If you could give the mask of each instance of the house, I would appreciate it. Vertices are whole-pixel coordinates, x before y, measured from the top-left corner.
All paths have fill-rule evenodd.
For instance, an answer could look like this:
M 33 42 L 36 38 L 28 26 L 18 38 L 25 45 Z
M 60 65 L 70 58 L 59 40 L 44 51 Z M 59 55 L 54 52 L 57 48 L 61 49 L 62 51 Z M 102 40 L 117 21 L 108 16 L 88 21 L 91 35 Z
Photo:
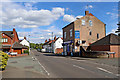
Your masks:
M 48 42 L 46 39 L 45 42 L 43 45 L 43 49 L 45 49 L 45 52 L 52 52 L 52 45 L 51 47 L 52 43 L 51 45 L 52 41 L 50 38 Z
M 58 37 L 57 39 L 55 35 L 54 40 L 49 39 L 48 42 L 46 39 L 45 42 L 43 45 L 44 50 L 45 48 L 45 52 L 49 52 L 58 53 L 62 53 L 63 52 L 63 48 L 62 44 L 63 42 L 63 38 Z
M 91 13 L 88 12 L 90 11 L 85 11 L 85 16 L 81 17 L 82 18 L 78 18 L 73 22 L 72 22 L 66 26 L 62 28 L 63 32 L 63 49 L 64 55 L 67 54 L 67 55 L 71 55 L 71 54 L 75 56 L 79 56 L 81 55 L 80 50 L 80 46 L 88 46 L 93 43 L 102 38 L 105 37 L 106 33 L 106 24 L 105 24 L 96 17 Z
M 53 47 L 54 49 L 54 53 L 62 53 L 63 51 L 63 45 L 62 47 L 63 42 L 63 38 L 59 37 L 57 39 L 55 35 L 54 41 L 55 39 L 54 43 L 54 47 Z
M 90 50 L 93 51 L 110 51 L 111 52 L 109 56 L 110 57 L 120 57 L 120 36 L 115 35 L 115 34 L 112 33 L 110 34 L 105 37 L 104 37 L 101 39 L 95 42 L 90 45 Z M 112 53 L 112 54 L 111 55 L 111 53 Z
M 20 45 L 18 35 L 14 27 L 13 30 L 14 31 L 0 31 L 1 35 L 1 39 L 2 38 L 0 41 L 2 44 L 1 50 L 4 52 L 17 52 L 18 54 L 22 54 L 22 52 L 23 50 L 21 49 L 28 49 L 24 46 Z
M 29 47 L 29 53 L 30 51 L 30 44 L 28 40 L 27 40 L 25 36 L 24 39 L 19 41 L 20 43 L 21 44 L 25 46 Z

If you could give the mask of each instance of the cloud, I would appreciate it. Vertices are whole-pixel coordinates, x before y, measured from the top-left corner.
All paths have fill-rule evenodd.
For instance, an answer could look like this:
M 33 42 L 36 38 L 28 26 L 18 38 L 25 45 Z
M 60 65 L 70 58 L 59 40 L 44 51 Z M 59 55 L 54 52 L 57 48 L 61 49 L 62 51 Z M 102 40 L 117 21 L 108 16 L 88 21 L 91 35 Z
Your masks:
M 15 25 L 22 28 L 32 28 L 41 26 L 45 26 L 49 25 L 56 20 L 57 20 L 62 16 L 64 15 L 64 8 L 58 7 L 51 8 L 53 9 L 51 10 L 44 9 L 38 10 L 37 10 L 34 8 L 32 6 L 33 3 L 25 3 L 25 6 L 11 2 L 6 2 L 8 3 L 3 3 L 0 7 L 2 7 L 2 11 L 1 9 L 0 12 L 2 15 L 0 16 L 1 20 L 0 18 L 0 23 L 4 25 Z
M 72 15 L 70 15 L 66 14 L 65 16 L 64 14 L 63 21 L 71 22 L 75 20 L 75 17 Z
M 119 14 L 118 16 L 118 13 L 107 12 L 107 13 L 105 14 L 110 15 L 111 18 L 114 19 L 118 18 Z
M 62 37 L 62 30 L 57 28 L 56 26 L 51 26 L 45 29 L 39 28 L 37 27 L 32 29 L 31 31 L 27 32 L 18 32 L 18 35 L 20 38 L 26 36 L 27 38 L 30 42 L 38 43 L 42 42 L 41 43 L 45 41 L 45 40 L 50 38 L 51 40 L 52 38 L 52 31 L 53 33 L 53 38 L 54 36 L 61 37 Z M 29 35 L 30 35 L 30 36 L 29 37 Z
M 63 16 L 63 21 L 72 22 L 76 20 L 76 18 L 80 18 L 84 16 L 78 16 L 74 17 L 76 16 L 66 14 L 66 15 Z
M 86 8 L 84 9 L 90 9 L 94 7 L 92 5 L 88 5 L 84 7 Z

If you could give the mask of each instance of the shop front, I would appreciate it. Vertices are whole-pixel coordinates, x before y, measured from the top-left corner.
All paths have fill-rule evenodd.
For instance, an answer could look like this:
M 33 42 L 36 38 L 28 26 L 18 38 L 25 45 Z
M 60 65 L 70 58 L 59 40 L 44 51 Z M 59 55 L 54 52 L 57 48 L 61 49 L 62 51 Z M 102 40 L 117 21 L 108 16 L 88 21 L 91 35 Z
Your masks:
M 73 41 L 71 40 L 72 41 L 63 42 L 63 52 L 66 57 L 67 55 L 70 56 L 72 55 L 74 47 L 73 46 Z

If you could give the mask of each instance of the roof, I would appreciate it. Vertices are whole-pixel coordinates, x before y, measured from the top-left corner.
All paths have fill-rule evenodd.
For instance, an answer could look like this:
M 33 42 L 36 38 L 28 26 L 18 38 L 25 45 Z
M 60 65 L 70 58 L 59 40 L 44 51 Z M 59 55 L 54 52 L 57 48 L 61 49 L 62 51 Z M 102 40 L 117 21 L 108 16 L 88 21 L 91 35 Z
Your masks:
M 0 31 L 0 33 L 3 33 L 11 37 L 12 39 L 13 37 L 13 31 Z
M 12 47 L 13 48 L 17 48 L 28 49 L 26 48 L 28 47 L 24 46 L 18 42 L 15 42 Z
M 120 45 L 120 37 L 119 36 L 112 33 L 108 35 L 97 41 L 91 44 L 90 46 L 99 45 Z

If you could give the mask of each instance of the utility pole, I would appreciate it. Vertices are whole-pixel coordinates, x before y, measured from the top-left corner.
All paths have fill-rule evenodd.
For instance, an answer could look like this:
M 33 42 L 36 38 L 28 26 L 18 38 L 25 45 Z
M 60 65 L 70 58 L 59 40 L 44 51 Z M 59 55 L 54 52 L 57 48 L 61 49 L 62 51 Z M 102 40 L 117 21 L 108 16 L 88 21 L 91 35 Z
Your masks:
M 52 54 L 54 52 L 53 49 L 53 42 L 54 44 L 53 39 L 53 31 L 52 33 Z

